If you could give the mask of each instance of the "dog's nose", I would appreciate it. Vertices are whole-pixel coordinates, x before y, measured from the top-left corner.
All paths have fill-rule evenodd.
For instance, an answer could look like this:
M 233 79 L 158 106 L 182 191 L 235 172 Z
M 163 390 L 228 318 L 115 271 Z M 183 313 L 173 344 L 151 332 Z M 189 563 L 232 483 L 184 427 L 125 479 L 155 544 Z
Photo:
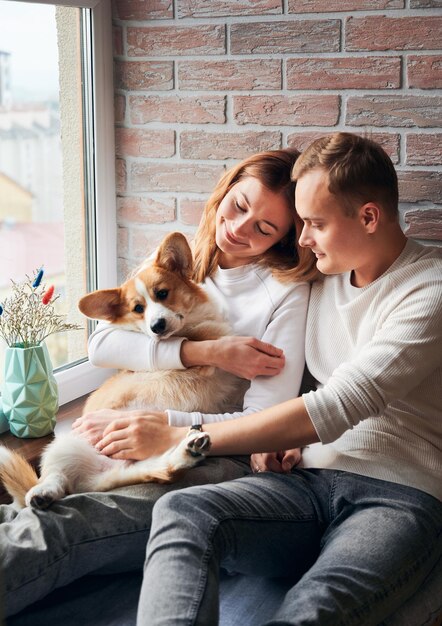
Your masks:
M 166 329 L 166 322 L 165 318 L 159 318 L 150 327 L 153 333 L 159 335 L 164 333 Z

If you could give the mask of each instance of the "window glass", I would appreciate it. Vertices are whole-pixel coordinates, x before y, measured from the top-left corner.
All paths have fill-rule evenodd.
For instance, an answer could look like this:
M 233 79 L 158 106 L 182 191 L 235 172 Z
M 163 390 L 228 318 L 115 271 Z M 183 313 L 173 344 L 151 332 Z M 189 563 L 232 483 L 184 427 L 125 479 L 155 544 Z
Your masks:
M 93 195 L 93 178 L 88 172 L 87 152 L 93 153 L 90 143 L 94 140 L 87 127 L 89 95 L 83 90 L 90 88 L 84 78 L 88 73 L 88 60 L 85 51 L 88 28 L 88 9 L 1 0 L 0 5 L 0 302 L 11 293 L 11 280 L 21 282 L 41 268 L 45 269 L 43 283 L 55 286 L 55 293 L 60 295 L 55 305 L 57 313 L 67 316 L 66 322 L 80 324 L 84 329 L 51 335 L 46 341 L 54 367 L 58 368 L 79 362 L 86 357 L 87 322 L 77 311 L 77 299 L 93 286 L 94 261 L 88 241 L 93 239 L 86 227 L 93 227 L 93 220 L 85 218 Z M 3 359 L 5 344 L 1 341 L 0 359 Z M 4 370 L 1 362 L 0 378 Z

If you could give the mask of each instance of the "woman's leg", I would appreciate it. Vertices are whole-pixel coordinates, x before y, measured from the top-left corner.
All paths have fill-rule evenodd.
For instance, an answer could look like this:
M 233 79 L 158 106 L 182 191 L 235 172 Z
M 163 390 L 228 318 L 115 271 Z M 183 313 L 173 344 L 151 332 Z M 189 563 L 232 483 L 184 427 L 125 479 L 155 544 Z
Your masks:
M 137 485 L 107 493 L 91 493 L 66 497 L 43 512 L 27 508 L 18 513 L 9 505 L 0 506 L 0 561 L 5 589 L 5 615 L 11 615 L 46 595 L 51 591 L 91 572 L 127 571 L 142 568 L 151 521 L 152 508 L 157 499 L 168 491 L 182 488 L 194 484 L 205 484 L 209 482 L 218 482 L 244 476 L 250 472 L 248 461 L 243 458 L 220 458 L 210 459 L 187 473 L 182 480 L 172 485 L 161 485 L 153 483 Z
M 218 573 L 220 565 L 232 571 L 255 575 L 280 576 L 301 576 L 313 563 L 318 556 L 321 536 L 325 521 L 321 501 L 327 503 L 328 484 L 321 476 L 313 477 L 317 499 L 310 485 L 313 479 L 305 472 L 300 471 L 290 476 L 270 473 L 258 474 L 220 485 L 205 487 L 196 487 L 164 496 L 155 506 L 138 613 L 138 626 L 154 626 L 158 624 L 207 626 L 218 623 Z
M 266 626 L 284 625 L 359 626 L 376 626 L 382 623 L 417 591 L 441 556 L 442 503 L 418 490 L 387 482 L 337 471 L 332 486 L 330 504 L 330 523 L 322 539 L 320 555 L 315 563 L 296 585 L 288 592 L 281 607 L 273 619 L 266 622 Z

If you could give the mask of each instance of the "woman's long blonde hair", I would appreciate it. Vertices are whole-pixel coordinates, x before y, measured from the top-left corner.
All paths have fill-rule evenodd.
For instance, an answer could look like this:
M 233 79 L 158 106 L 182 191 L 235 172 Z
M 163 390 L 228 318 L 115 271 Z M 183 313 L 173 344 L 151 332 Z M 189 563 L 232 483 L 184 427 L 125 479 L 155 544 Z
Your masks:
M 295 209 L 295 184 L 291 179 L 291 171 L 300 153 L 294 149 L 283 149 L 258 153 L 237 164 L 222 176 L 205 206 L 201 220 L 194 239 L 193 252 L 195 261 L 194 270 L 194 279 L 200 283 L 207 277 L 213 275 L 217 268 L 220 252 L 215 240 L 216 222 L 216 213 L 220 204 L 225 196 L 236 183 L 247 177 L 254 177 L 269 190 L 283 195 L 293 215 L 293 226 L 283 238 L 262 255 L 255 263 L 271 268 L 273 276 L 281 282 L 290 282 L 314 280 L 319 274 L 316 268 L 316 260 L 310 249 L 299 247 L 298 240 L 303 225 Z

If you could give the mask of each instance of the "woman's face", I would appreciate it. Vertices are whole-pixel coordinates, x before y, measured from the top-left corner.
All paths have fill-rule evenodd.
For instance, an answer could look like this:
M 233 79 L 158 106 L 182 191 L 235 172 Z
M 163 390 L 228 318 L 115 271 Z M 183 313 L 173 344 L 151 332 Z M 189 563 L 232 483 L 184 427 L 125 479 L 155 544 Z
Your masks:
M 282 194 L 273 192 L 266 188 L 256 177 L 246 177 L 234 185 L 225 196 L 219 206 L 216 216 L 216 244 L 221 251 L 220 260 L 220 266 L 224 268 L 231 268 L 240 266 L 250 263 L 254 258 L 259 257 L 286 235 L 295 222 L 286 200 Z

